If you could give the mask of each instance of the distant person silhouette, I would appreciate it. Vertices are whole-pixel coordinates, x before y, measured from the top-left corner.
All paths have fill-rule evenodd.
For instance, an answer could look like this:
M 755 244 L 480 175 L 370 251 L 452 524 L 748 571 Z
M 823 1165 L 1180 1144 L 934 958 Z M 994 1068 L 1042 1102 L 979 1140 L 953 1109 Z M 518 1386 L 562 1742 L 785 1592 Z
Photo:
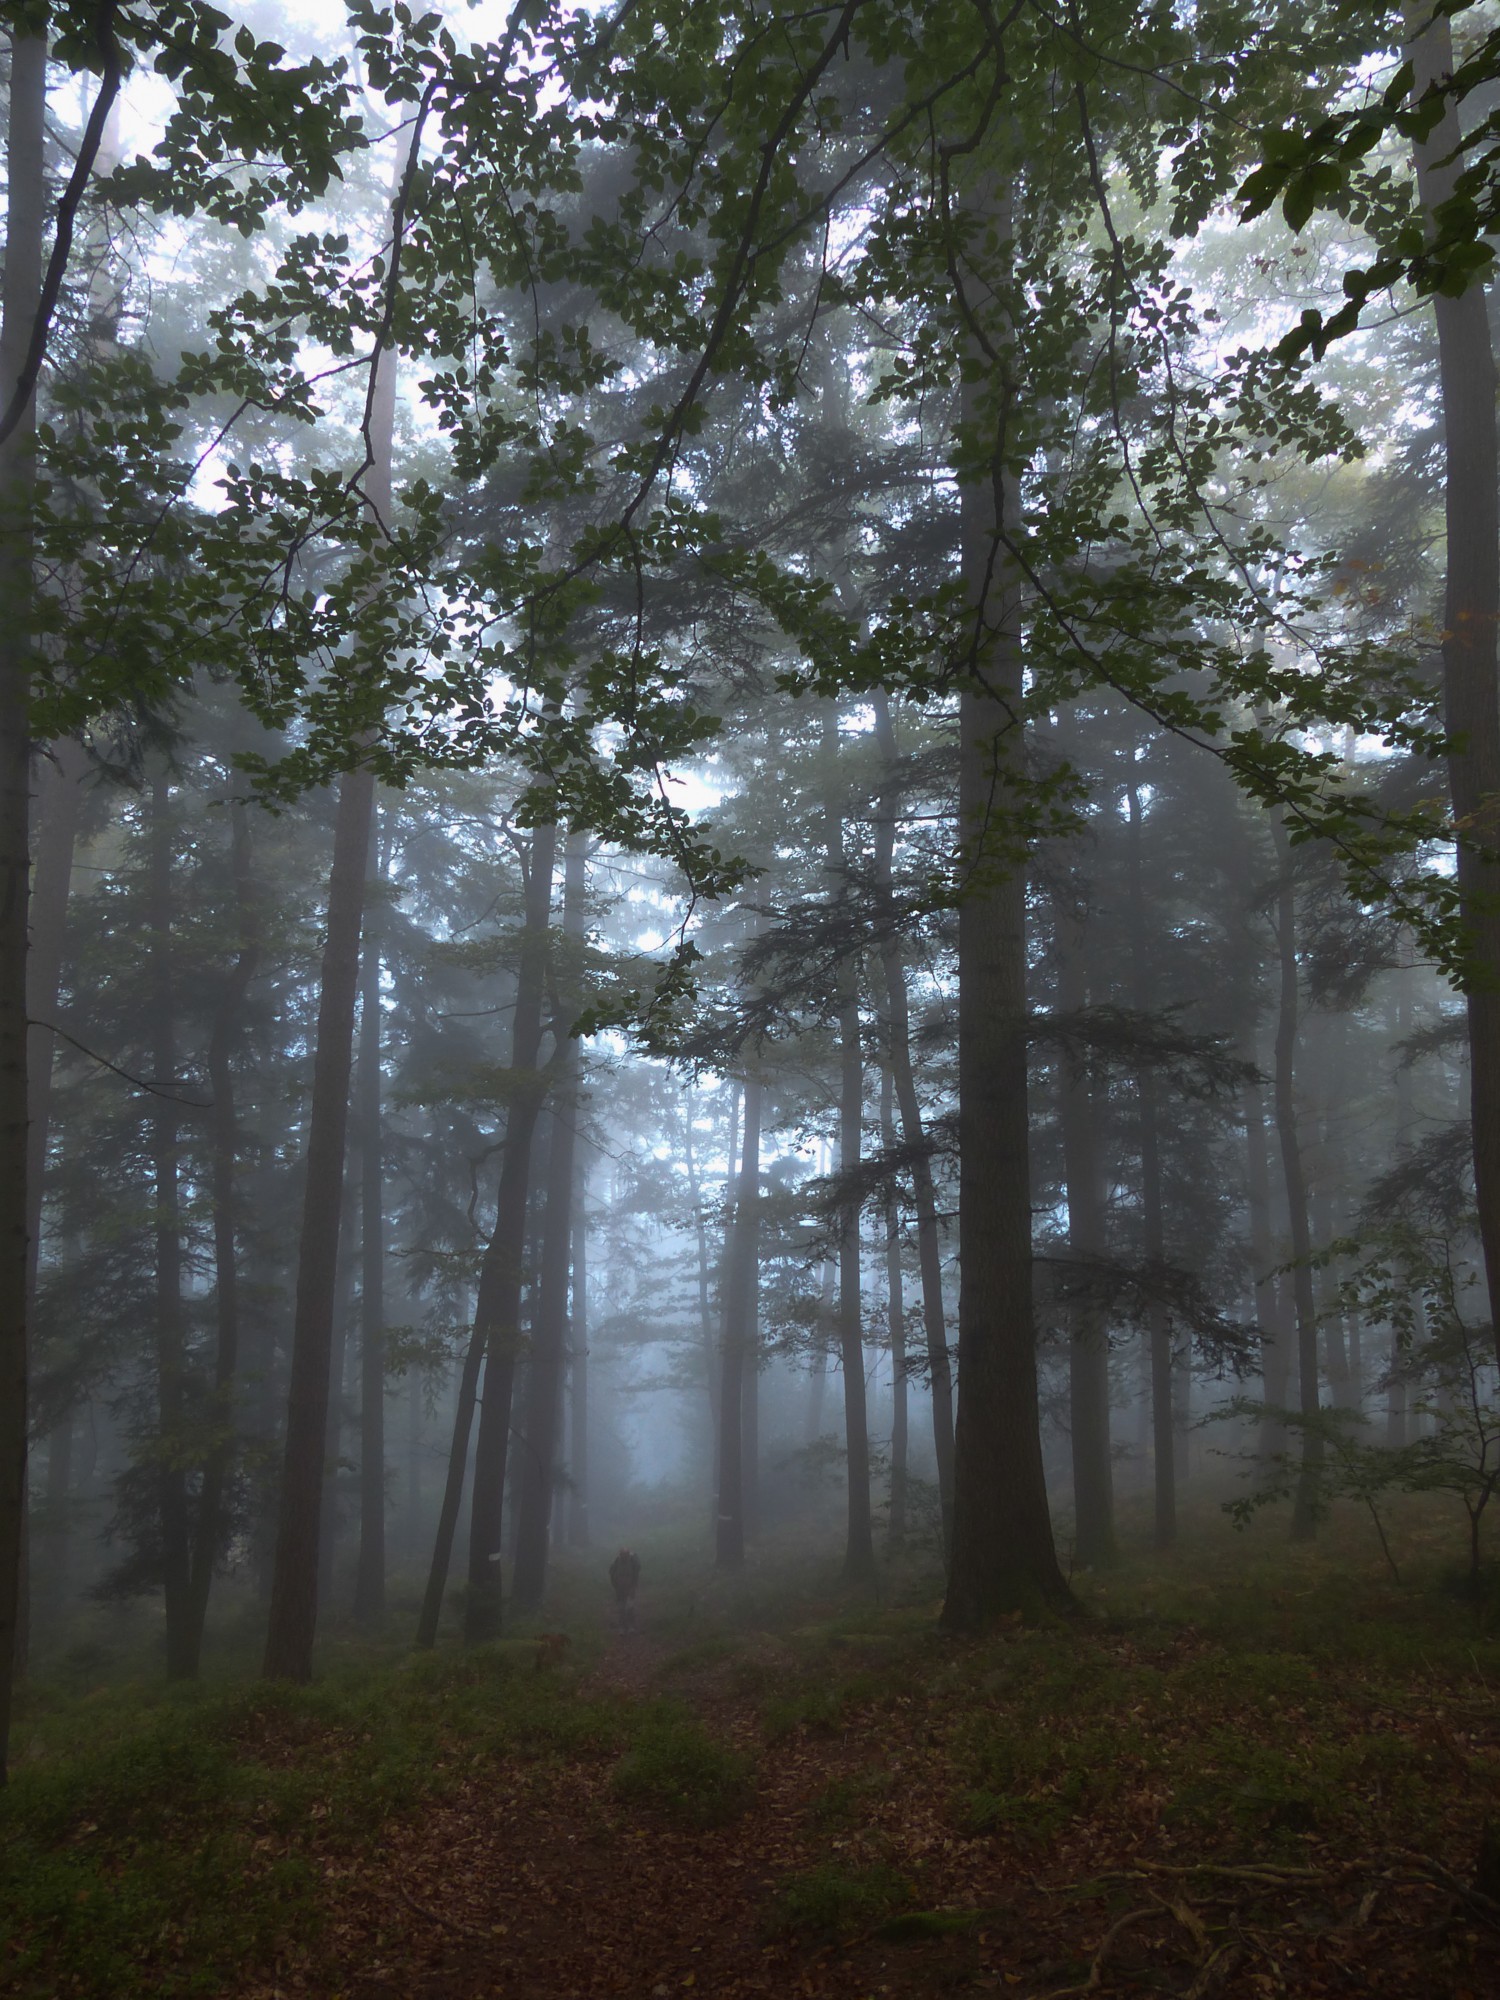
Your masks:
M 641 1572 L 640 1558 L 630 1549 L 621 1547 L 610 1566 L 609 1576 L 622 1629 L 629 1631 L 634 1629 L 636 1618 L 636 1598 Z

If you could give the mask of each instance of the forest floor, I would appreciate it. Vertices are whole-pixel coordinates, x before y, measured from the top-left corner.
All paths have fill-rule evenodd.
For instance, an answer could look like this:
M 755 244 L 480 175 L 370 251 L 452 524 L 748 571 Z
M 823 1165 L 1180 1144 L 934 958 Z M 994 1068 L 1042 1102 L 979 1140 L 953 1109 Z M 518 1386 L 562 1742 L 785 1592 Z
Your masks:
M 1382 1570 L 1367 1527 L 1336 1519 L 1314 1549 L 1288 1547 L 1284 1522 L 1266 1517 L 1241 1538 L 1206 1515 L 1172 1557 L 1132 1557 L 1104 1576 L 1077 1579 L 1082 1615 L 958 1642 L 938 1632 L 935 1578 L 919 1566 L 890 1566 L 878 1598 L 841 1588 L 833 1563 L 780 1551 L 729 1585 L 667 1539 L 640 1538 L 646 1576 L 638 1631 L 614 1632 L 603 1615 L 603 1561 L 564 1569 L 548 1627 L 570 1634 L 561 1665 L 529 1636 L 413 1657 L 335 1640 L 319 1681 L 299 1691 L 242 1680 L 186 1691 L 106 1677 L 83 1646 L 29 1693 L 12 1788 L 0 1798 L 0 1989 L 17 1995 L 427 1996 L 936 1996 L 940 1995 L 1419 1996 L 1500 1996 L 1500 1606 L 1479 1614 L 1443 1583 L 1462 1529 L 1417 1505 L 1392 1531 L 1402 1582 Z

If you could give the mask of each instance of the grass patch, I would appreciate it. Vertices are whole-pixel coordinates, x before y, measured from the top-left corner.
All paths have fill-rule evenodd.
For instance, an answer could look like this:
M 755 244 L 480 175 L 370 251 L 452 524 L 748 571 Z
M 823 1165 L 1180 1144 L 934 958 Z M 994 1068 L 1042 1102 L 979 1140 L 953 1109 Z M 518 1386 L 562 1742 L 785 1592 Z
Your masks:
M 721 1741 L 685 1710 L 664 1705 L 645 1712 L 632 1731 L 633 1741 L 611 1774 L 611 1789 L 620 1800 L 650 1807 L 687 1826 L 707 1827 L 726 1823 L 744 1810 L 751 1798 L 753 1765 L 749 1757 Z
M 790 1933 L 827 1938 L 861 1934 L 892 1916 L 914 1894 L 911 1885 L 895 1871 L 882 1864 L 859 1868 L 849 1868 L 829 1863 L 787 1877 L 775 1894 L 764 1925 L 769 1935 Z

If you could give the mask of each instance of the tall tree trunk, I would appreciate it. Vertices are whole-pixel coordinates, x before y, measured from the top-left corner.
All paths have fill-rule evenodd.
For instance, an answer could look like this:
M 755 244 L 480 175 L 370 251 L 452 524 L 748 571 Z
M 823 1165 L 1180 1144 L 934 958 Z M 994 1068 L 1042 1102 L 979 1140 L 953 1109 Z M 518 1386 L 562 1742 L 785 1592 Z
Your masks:
M 843 1381 L 846 1446 L 847 1499 L 846 1574 L 861 1580 L 875 1574 L 869 1478 L 868 1417 L 862 1333 L 861 1206 L 857 1196 L 842 1201 L 837 1221 L 839 1279 L 837 1326 Z M 847 1178 L 857 1170 L 861 1156 L 863 1089 L 858 954 L 850 951 L 838 961 L 836 998 L 840 1056 L 839 1173 Z M 837 798 L 838 724 L 836 708 L 825 709 L 823 732 L 825 799 L 825 868 L 833 898 L 847 888 L 847 865 L 842 815 Z
M 1147 1338 L 1149 1347 L 1154 1485 L 1154 1537 L 1157 1548 L 1170 1548 L 1176 1540 L 1176 1473 L 1173 1397 L 1173 1357 L 1170 1321 L 1163 1303 L 1153 1297 L 1147 1307 Z M 1142 1245 L 1146 1266 L 1159 1271 L 1165 1260 L 1163 1207 L 1161 1185 L 1158 1085 L 1153 1069 L 1144 1066 L 1136 1077 L 1140 1126 Z M 1130 834 L 1129 903 L 1132 938 L 1134 1004 L 1141 1014 L 1150 1014 L 1154 1004 L 1146 930 L 1142 853 L 1142 811 L 1138 785 L 1132 780 L 1127 789 Z
M 215 1344 L 213 1393 L 209 1413 L 211 1435 L 203 1465 L 191 1565 L 189 1625 L 190 1673 L 198 1672 L 212 1578 L 226 1537 L 225 1492 L 235 1453 L 234 1401 L 240 1342 L 237 1171 L 239 1138 L 232 1057 L 247 993 L 262 955 L 251 872 L 250 832 L 244 806 L 231 804 L 231 869 L 238 936 L 236 956 L 228 972 L 212 1022 L 207 1064 L 211 1093 L 211 1187 L 215 1281 Z
M 572 1304 L 569 1334 L 572 1364 L 570 1384 L 569 1473 L 567 1536 L 569 1547 L 587 1549 L 591 1544 L 589 1509 L 589 1439 L 587 1245 L 587 1159 L 580 1147 L 574 1196 Z
M 157 1088 L 149 1114 L 153 1182 L 156 1364 L 158 1410 L 157 1485 L 168 1678 L 190 1677 L 197 1666 L 191 1631 L 189 1518 L 185 1456 L 187 1439 L 187 1340 L 182 1284 L 182 1255 L 179 1174 L 179 1108 L 172 1094 L 177 1065 L 171 941 L 173 832 L 168 781 L 159 777 L 149 792 L 148 871 L 148 918 L 152 997 L 152 1060 Z
M 882 975 L 887 999 L 890 1067 L 904 1141 L 911 1153 L 919 1270 L 945 1561 L 951 1560 L 952 1540 L 954 1432 L 952 1364 L 948 1343 L 942 1277 L 942 1249 L 933 1177 L 911 1058 L 909 1004 L 904 957 L 894 922 L 893 848 L 896 811 L 896 781 L 891 776 L 877 829 L 876 886 L 887 916 L 881 948 Z M 891 774 L 896 772 L 897 750 L 885 690 L 877 690 L 873 698 L 877 746 Z
M 311 1675 L 318 1604 L 319 1526 L 323 1497 L 334 1312 L 364 898 L 374 806 L 374 777 L 367 767 L 355 766 L 340 781 L 321 978 L 288 1398 L 287 1428 L 264 1673 L 269 1677 L 305 1682 Z M 397 371 L 394 353 L 383 349 L 375 358 L 370 433 L 372 460 L 364 485 L 378 526 L 391 519 L 392 453 Z
M 42 760 L 36 814 L 38 825 L 29 912 L 29 940 L 26 973 L 28 1019 L 27 1062 L 28 1128 L 26 1170 L 27 1247 L 26 1304 L 28 1323 L 34 1312 L 41 1243 L 45 1170 L 48 1150 L 55 1036 L 51 1030 L 58 1016 L 68 899 L 87 759 L 79 744 L 63 737 Z M 30 1531 L 24 1493 L 15 1657 L 17 1672 L 25 1671 L 30 1633 Z M 70 1462 L 68 1417 L 56 1462 L 63 1468 Z M 67 1517 L 60 1500 L 49 1540 L 62 1531 Z M 54 1453 L 49 1446 L 48 1505 L 52 1507 Z M 55 1602 L 58 1598 L 57 1569 L 49 1577 Z
M 565 843 L 562 933 L 571 946 L 554 999 L 553 1037 L 557 1049 L 541 1249 L 530 1355 L 526 1420 L 517 1510 L 518 1536 L 513 1592 L 517 1610 L 538 1610 L 545 1592 L 550 1522 L 554 1506 L 559 1430 L 568 1336 L 568 1299 L 575 1201 L 575 1165 L 581 1050 L 568 1029 L 579 1008 L 574 960 L 584 935 L 588 834 L 574 830 Z
M 900 1210 L 893 1181 L 884 1203 L 887 1316 L 887 1331 L 892 1371 L 892 1414 L 890 1464 L 889 1544 L 894 1551 L 904 1547 L 907 1530 L 909 1470 L 909 1389 L 906 1351 L 904 1295 L 900 1232 Z M 892 1074 L 887 1066 L 882 1072 L 880 1098 L 881 1144 L 889 1157 L 896 1145 Z
M 1476 1204 L 1493 1323 L 1500 1339 L 1500 880 L 1495 824 L 1500 788 L 1500 681 L 1497 677 L 1497 622 L 1500 618 L 1500 447 L 1497 443 L 1497 380 L 1484 287 L 1474 282 L 1458 297 L 1435 295 L 1444 442 L 1447 573 L 1442 647 L 1445 726 L 1454 744 L 1447 762 L 1455 822 L 1465 831 L 1456 861 L 1460 911 L 1469 937 L 1470 970 L 1462 982 L 1467 1008 Z M 1457 113 L 1451 102 L 1427 136 L 1414 147 L 1419 199 L 1428 218 L 1451 195 L 1464 166 Z M 1454 68 L 1450 20 L 1428 0 L 1405 0 L 1405 17 L 1415 98 Z
M 367 920 L 361 974 L 361 1012 L 359 1062 L 359 1133 L 361 1164 L 360 1444 L 360 1534 L 354 1598 L 355 1621 L 367 1630 L 378 1626 L 385 1612 L 385 1404 L 384 1273 L 385 1257 L 381 1049 L 381 953 L 378 923 Z M 372 876 L 378 892 L 383 886 L 384 868 L 377 827 L 371 845 Z
M 751 1057 L 743 1088 L 743 1151 L 733 1210 L 724 1283 L 724 1349 L 721 1380 L 718 1500 L 716 1518 L 716 1566 L 732 1570 L 743 1565 L 746 1535 L 743 1454 L 743 1389 L 747 1365 L 753 1365 L 759 1254 L 759 1155 L 763 1089 L 757 1057 Z
M 42 776 L 38 791 L 38 827 L 30 909 L 27 991 L 30 1030 L 28 1036 L 28 1143 L 27 1176 L 28 1298 L 34 1296 L 41 1237 L 45 1168 L 48 1146 L 54 1039 L 50 1026 L 57 1021 L 72 869 L 88 765 L 86 751 L 71 738 L 61 738 L 41 762 Z
M 549 940 L 548 927 L 556 848 L 556 825 L 541 825 L 533 833 L 512 1043 L 514 1089 L 508 1112 L 494 1229 L 482 1264 L 475 1311 L 475 1335 L 484 1353 L 484 1382 L 475 1455 L 464 1635 L 471 1642 L 493 1638 L 500 1629 L 501 1599 L 500 1559 L 512 1403 L 520 1338 L 521 1304 L 532 1144 L 546 1086 L 539 1070 Z
M 717 1436 L 720 1394 L 720 1354 L 713 1321 L 707 1226 L 692 1139 L 692 1114 L 690 1104 L 684 1111 L 684 1147 L 690 1205 L 693 1211 L 696 1249 L 700 1342 L 703 1358 L 711 1427 Z
M 1247 1191 L 1251 1261 L 1262 1376 L 1262 1399 L 1269 1408 L 1284 1409 L 1289 1386 L 1292 1354 L 1292 1330 L 1286 1313 L 1284 1288 L 1275 1271 L 1270 1193 L 1270 1172 L 1261 1087 L 1259 1081 L 1246 1084 L 1243 1096 L 1247 1143 Z M 1256 1452 L 1263 1465 L 1286 1449 L 1285 1424 L 1268 1415 L 1262 1424 Z
M 1071 1440 L 1075 1514 L 1075 1551 L 1078 1564 L 1092 1568 L 1107 1566 L 1116 1559 L 1110 1428 L 1110 1361 L 1107 1323 L 1098 1298 L 1096 1269 L 1107 1252 L 1107 1199 L 1094 1088 L 1077 1060 L 1065 1055 L 1061 1065 L 1060 1118 L 1068 1212 L 1070 1255 L 1084 1273 L 1071 1319 L 1069 1353 Z M 1059 912 L 1059 1008 L 1066 1014 L 1078 1014 L 1087 1004 L 1081 919 L 1071 913 Z
M 1072 1600 L 1056 1559 L 1041 1450 L 1034 1310 L 1028 1090 L 1028 1028 L 1025 865 L 1018 836 L 997 818 L 1022 770 L 1025 704 L 1018 581 L 1004 544 L 1017 525 L 1017 492 L 1006 457 L 1013 387 L 999 364 L 964 383 L 965 423 L 979 425 L 981 381 L 989 403 L 987 479 L 965 479 L 961 496 L 962 576 L 972 615 L 972 651 L 960 689 L 960 830 L 967 882 L 959 908 L 960 1321 L 952 1563 L 942 1619 L 950 1629 L 974 1629 L 1005 1613 Z M 1009 199 L 994 203 L 987 221 L 1001 242 L 1012 233 Z
M 822 1414 L 825 1397 L 830 1344 L 834 1320 L 833 1308 L 837 1270 L 836 1259 L 826 1258 L 822 1266 L 818 1312 L 816 1323 L 816 1347 L 807 1417 L 807 1441 L 814 1444 L 822 1435 Z
M 29 856 L 30 712 L 34 611 L 35 400 L 0 449 L 0 747 L 0 1784 L 5 1780 L 14 1677 L 17 1665 L 26 1484 L 28 1363 L 26 1298 L 28 1258 L 26 981 Z M 47 43 L 44 35 L 12 32 L 7 157 L 7 208 L 3 290 L 0 294 L 0 407 L 7 405 L 20 382 L 37 312 L 47 200 L 44 155 Z
M 334 1602 L 334 1562 L 344 1523 L 342 1512 L 344 1460 L 341 1441 L 348 1416 L 347 1370 L 356 1263 L 353 1248 L 353 1231 L 356 1185 L 346 1166 L 340 1222 L 340 1242 L 334 1291 L 324 1463 L 325 1475 L 319 1523 L 318 1612 L 329 1610 Z
M 1295 1097 L 1295 1071 L 1299 1010 L 1296 907 L 1291 845 L 1280 819 L 1274 822 L 1279 869 L 1276 922 L 1280 979 L 1275 1044 L 1274 1081 L 1275 1117 L 1286 1193 L 1297 1331 L 1299 1409 L 1308 1427 L 1303 1432 L 1300 1470 L 1294 1505 L 1293 1534 L 1295 1539 L 1312 1539 L 1319 1512 L 1324 1443 L 1316 1424 L 1320 1410 L 1318 1328 L 1311 1264 L 1311 1229 Z

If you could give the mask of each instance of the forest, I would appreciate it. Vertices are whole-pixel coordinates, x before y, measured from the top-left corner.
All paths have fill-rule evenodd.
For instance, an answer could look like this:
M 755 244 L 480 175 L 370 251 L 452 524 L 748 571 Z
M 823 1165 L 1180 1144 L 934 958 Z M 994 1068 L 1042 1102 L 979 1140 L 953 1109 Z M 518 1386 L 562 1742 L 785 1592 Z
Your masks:
M 1313 0 L 480 0 L 423 14 L 399 0 L 0 0 L 6 140 L 0 333 L 0 1989 L 22 1995 L 1131 1995 L 1500 1995 L 1500 750 L 1500 9 L 1483 0 L 1356 8 Z

